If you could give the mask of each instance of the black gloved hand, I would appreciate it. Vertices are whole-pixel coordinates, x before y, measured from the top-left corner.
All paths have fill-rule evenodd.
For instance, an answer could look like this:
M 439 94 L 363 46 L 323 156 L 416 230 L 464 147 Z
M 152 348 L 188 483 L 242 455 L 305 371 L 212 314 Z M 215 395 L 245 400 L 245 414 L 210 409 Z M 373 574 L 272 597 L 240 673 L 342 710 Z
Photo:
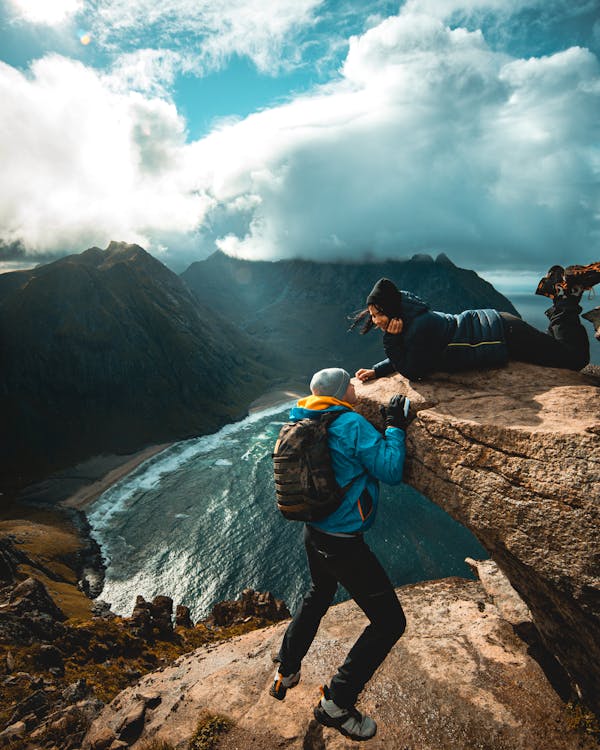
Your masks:
M 410 401 L 407 397 L 397 394 L 391 398 L 387 407 L 385 421 L 386 427 L 397 427 L 406 430 L 408 422 L 408 414 L 410 403 Z

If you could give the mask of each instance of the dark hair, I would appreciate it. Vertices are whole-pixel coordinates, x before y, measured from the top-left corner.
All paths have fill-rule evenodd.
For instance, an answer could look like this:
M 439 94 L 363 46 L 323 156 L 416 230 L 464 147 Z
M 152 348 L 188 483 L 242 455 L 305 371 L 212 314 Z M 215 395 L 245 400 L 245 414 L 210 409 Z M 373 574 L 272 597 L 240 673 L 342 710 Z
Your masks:
M 363 335 L 369 332 L 375 326 L 368 308 L 367 308 L 353 314 L 353 315 L 348 317 L 352 322 L 349 329 L 351 331 L 360 324 L 364 323 L 359 333 Z M 381 309 L 376 306 L 379 311 Z

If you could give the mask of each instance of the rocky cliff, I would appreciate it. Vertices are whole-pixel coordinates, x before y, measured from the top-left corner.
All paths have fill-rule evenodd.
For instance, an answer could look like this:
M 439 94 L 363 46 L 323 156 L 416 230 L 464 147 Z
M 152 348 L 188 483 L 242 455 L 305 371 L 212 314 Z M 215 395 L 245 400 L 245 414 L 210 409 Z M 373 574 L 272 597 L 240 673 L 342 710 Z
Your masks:
M 409 394 L 415 416 L 407 432 L 408 456 L 405 480 L 469 528 L 486 548 L 530 608 L 535 623 L 548 647 L 568 672 L 591 707 L 600 714 L 600 555 L 598 547 L 600 504 L 600 380 L 581 374 L 520 364 L 498 370 L 439 375 L 422 382 L 409 382 L 398 375 L 358 387 L 362 411 L 375 422 L 379 406 L 397 391 Z
M 378 734 L 367 745 L 373 750 L 590 750 L 596 743 L 571 726 L 570 716 L 538 664 L 528 653 L 529 645 L 516 636 L 513 625 L 527 622 L 527 609 L 511 594 L 500 593 L 499 572 L 488 567 L 481 579 L 492 578 L 492 595 L 477 581 L 450 579 L 402 587 L 397 591 L 407 614 L 407 630 L 361 695 L 360 707 L 378 718 Z M 365 617 L 352 601 L 330 608 L 303 665 L 301 683 L 288 693 L 284 702 L 277 702 L 267 693 L 274 674 L 273 656 L 277 653 L 286 623 L 267 628 L 182 656 L 174 665 L 148 675 L 112 700 L 94 723 L 83 743 L 84 750 L 103 750 L 129 747 L 183 750 L 194 747 L 234 750 L 251 747 L 257 750 L 349 750 L 358 746 L 332 730 L 324 729 L 312 719 L 312 709 L 319 697 L 319 687 L 343 660 L 345 655 L 365 625 Z M 230 726 L 230 731 L 212 743 L 190 743 L 201 721 L 205 729 L 211 716 L 213 726 Z M 505 613 L 507 608 L 514 614 L 512 623 Z

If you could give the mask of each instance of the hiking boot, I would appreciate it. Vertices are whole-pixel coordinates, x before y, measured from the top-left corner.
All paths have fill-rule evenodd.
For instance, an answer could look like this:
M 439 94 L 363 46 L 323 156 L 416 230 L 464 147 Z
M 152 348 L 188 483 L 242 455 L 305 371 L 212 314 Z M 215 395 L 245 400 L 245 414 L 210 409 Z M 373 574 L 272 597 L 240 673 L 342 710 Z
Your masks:
M 554 265 L 549 270 L 545 276 L 540 280 L 536 289 L 535 294 L 541 295 L 553 299 L 563 294 L 566 290 L 566 284 L 563 267 L 558 265 Z
M 594 327 L 595 331 L 595 338 L 600 341 L 600 306 L 599 306 L 581 315 L 581 317 L 591 322 Z
M 355 707 L 347 708 L 341 708 L 332 700 L 327 685 L 321 688 L 323 697 L 314 709 L 314 718 L 322 725 L 336 729 L 343 735 L 354 741 L 365 741 L 370 739 L 376 734 L 377 726 L 374 720 L 360 713 Z
M 279 700 L 284 700 L 288 689 L 295 687 L 298 683 L 300 679 L 300 671 L 284 677 L 278 670 L 275 675 L 273 683 L 269 691 L 270 695 Z
M 574 265 L 568 266 L 564 271 L 564 275 L 567 287 L 567 291 L 576 290 L 581 290 L 581 292 L 592 289 L 593 285 L 600 284 L 600 261 L 586 266 Z

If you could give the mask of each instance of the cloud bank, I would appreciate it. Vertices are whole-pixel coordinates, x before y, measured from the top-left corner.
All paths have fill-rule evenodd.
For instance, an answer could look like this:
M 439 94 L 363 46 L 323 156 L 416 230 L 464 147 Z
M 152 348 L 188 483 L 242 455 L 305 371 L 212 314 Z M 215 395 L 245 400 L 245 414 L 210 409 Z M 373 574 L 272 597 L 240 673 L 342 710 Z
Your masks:
M 0 237 L 6 244 L 20 242 L 31 252 L 63 252 L 118 239 L 141 242 L 174 264 L 202 257 L 216 248 L 252 258 L 356 258 L 369 253 L 388 258 L 444 250 L 455 262 L 480 269 L 506 266 L 544 269 L 552 263 L 588 262 L 600 256 L 600 152 L 597 142 L 600 84 L 599 60 L 586 48 L 572 47 L 544 57 L 520 59 L 491 48 L 481 31 L 444 25 L 436 0 L 426 4 L 408 2 L 403 11 L 350 40 L 348 53 L 337 79 L 307 95 L 224 126 L 197 142 L 186 142 L 185 123 L 160 86 L 150 94 L 131 93 L 118 75 L 104 75 L 61 57 L 49 57 L 36 62 L 27 76 L 1 64 L 0 89 L 5 115 L 1 120 Z M 132 58 L 127 75 L 147 75 L 147 67 Z M 117 13 L 119 1 L 112 0 L 103 6 Z M 494 6 L 472 0 L 470 9 Z

